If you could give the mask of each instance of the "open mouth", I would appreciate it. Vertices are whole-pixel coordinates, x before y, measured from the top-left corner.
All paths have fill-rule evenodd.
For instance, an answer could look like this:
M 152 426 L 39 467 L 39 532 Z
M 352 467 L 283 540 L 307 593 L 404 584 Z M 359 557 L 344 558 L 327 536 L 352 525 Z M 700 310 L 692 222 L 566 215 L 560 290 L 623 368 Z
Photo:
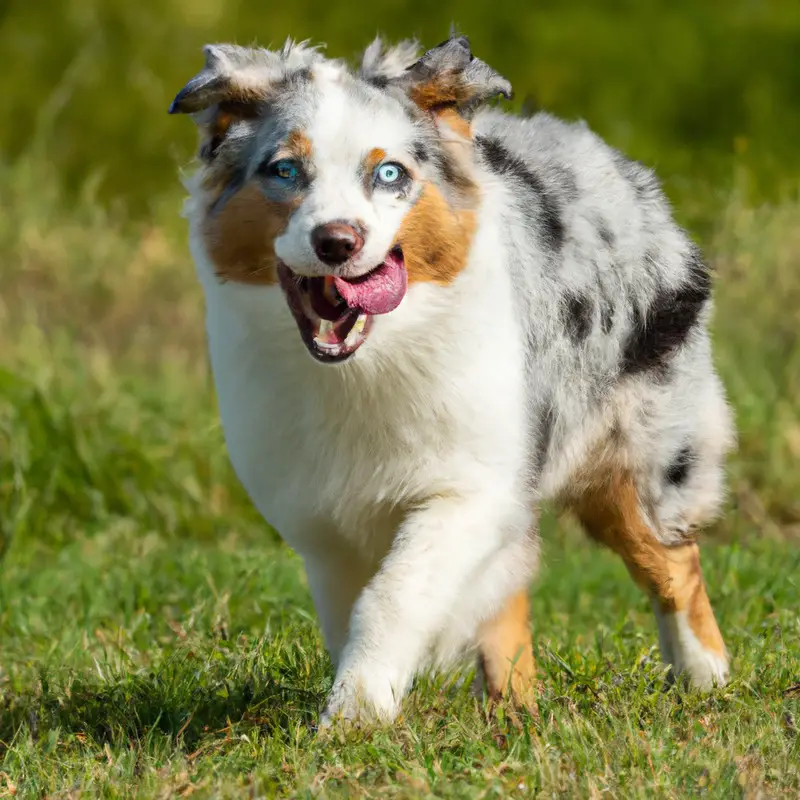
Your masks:
M 314 359 L 326 363 L 336 363 L 346 360 L 365 342 L 370 332 L 374 316 L 392 311 L 400 304 L 407 290 L 407 275 L 402 251 L 396 247 L 387 256 L 383 263 L 364 275 L 352 278 L 329 275 L 317 277 L 299 276 L 283 263 L 278 263 L 278 275 L 289 306 L 296 321 L 303 341 Z

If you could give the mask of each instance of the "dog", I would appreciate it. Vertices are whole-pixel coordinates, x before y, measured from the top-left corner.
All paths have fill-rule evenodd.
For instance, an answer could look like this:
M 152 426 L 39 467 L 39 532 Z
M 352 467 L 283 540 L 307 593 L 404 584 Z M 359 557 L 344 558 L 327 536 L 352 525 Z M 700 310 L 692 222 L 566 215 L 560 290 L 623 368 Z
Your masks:
M 262 515 L 302 558 L 324 638 L 336 672 L 319 724 L 339 719 L 386 722 L 394 719 L 415 675 L 475 651 L 488 695 L 531 708 L 535 700 L 528 592 L 537 563 L 537 511 L 545 500 L 575 513 L 590 537 L 616 552 L 654 607 L 663 661 L 691 685 L 704 689 L 726 682 L 730 662 L 703 581 L 695 531 L 718 515 L 725 494 L 724 460 L 736 437 L 731 413 L 713 364 L 709 328 L 712 280 L 701 253 L 675 221 L 654 173 L 604 143 L 583 123 L 568 123 L 543 112 L 527 118 L 502 112 L 493 100 L 512 97 L 511 83 L 473 54 L 467 37 L 455 35 L 421 55 L 416 41 L 387 46 L 379 38 L 366 49 L 357 68 L 323 56 L 319 48 L 289 41 L 279 50 L 208 44 L 203 68 L 176 96 L 169 112 L 190 114 L 200 128 L 199 169 L 186 180 L 190 248 L 204 291 L 210 357 L 227 446 L 236 473 Z

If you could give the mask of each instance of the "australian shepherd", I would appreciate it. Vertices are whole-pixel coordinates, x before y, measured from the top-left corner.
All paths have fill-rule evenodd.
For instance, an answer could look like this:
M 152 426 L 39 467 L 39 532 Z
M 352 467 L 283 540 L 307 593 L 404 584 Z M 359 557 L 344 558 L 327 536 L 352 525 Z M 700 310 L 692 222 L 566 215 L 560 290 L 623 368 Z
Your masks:
M 652 600 L 664 662 L 696 688 L 725 682 L 729 659 L 703 583 L 695 531 L 718 513 L 724 491 L 724 456 L 735 442 L 731 414 L 714 367 L 707 325 L 711 308 L 711 276 L 697 247 L 679 227 L 653 173 L 607 145 L 582 123 L 565 123 L 543 112 L 527 118 L 504 113 L 489 101 L 511 95 L 511 84 L 472 53 L 467 38 L 455 35 L 421 56 L 414 41 L 387 48 L 379 38 L 366 49 L 358 68 L 324 57 L 316 47 L 289 42 L 279 51 L 224 45 L 207 45 L 203 69 L 178 93 L 169 111 L 192 115 L 200 130 L 199 169 L 187 182 L 191 250 L 205 294 L 210 355 L 225 435 L 234 469 L 260 512 L 304 561 L 313 599 L 336 674 L 321 720 L 392 720 L 416 673 L 475 651 L 488 694 L 528 706 L 535 702 L 528 592 L 537 562 L 537 511 L 544 501 L 574 511 L 590 537 L 619 554 L 633 579 Z

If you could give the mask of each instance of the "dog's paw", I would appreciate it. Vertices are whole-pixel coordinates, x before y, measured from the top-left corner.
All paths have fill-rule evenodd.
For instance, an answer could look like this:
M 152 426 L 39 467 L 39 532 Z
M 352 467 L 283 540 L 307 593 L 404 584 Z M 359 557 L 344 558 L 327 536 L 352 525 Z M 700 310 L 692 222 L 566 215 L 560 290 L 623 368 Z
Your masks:
M 728 680 L 730 671 L 728 653 L 718 633 L 716 638 L 706 636 L 706 641 L 701 641 L 690 624 L 685 612 L 663 614 L 659 622 L 662 657 L 666 663 L 670 665 L 670 682 L 680 681 L 685 685 L 694 689 L 705 691 L 724 686 Z
M 670 681 L 680 681 L 690 688 L 705 692 L 725 686 L 729 679 L 730 671 L 727 657 L 705 649 L 698 648 L 688 653 L 681 653 L 681 658 L 671 665 L 670 674 Z
M 346 675 L 337 678 L 329 695 L 319 723 L 319 729 L 323 730 L 338 725 L 348 728 L 380 725 L 390 723 L 395 719 L 399 710 L 399 702 L 389 680 L 381 680 L 374 674 L 368 678 Z

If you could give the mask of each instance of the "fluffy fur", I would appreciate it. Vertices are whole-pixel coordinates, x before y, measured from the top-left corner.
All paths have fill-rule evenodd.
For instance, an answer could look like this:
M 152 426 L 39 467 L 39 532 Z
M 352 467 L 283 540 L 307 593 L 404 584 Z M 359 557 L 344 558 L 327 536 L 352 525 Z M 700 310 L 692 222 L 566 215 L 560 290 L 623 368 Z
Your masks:
M 616 152 L 581 124 L 568 124 L 545 114 L 521 119 L 484 106 L 491 97 L 511 95 L 509 83 L 471 53 L 466 38 L 454 36 L 418 59 L 416 43 L 369 45 L 358 71 L 290 42 L 280 52 L 224 46 L 206 47 L 206 67 L 178 94 L 171 111 L 192 113 L 201 128 L 200 169 L 188 183 L 191 249 L 206 296 L 209 346 L 227 444 L 234 467 L 257 508 L 302 557 L 336 677 L 323 717 L 392 719 L 415 674 L 477 647 L 490 692 L 531 702 L 533 671 L 526 591 L 537 564 L 537 507 L 548 499 L 575 510 L 591 536 L 615 550 L 654 604 L 664 659 L 698 687 L 724 682 L 729 662 L 704 588 L 693 532 L 717 513 L 723 492 L 722 458 L 734 442 L 730 414 L 712 364 L 709 336 L 710 275 L 697 248 L 675 223 L 653 173 Z M 398 308 L 373 318 L 366 342 L 341 364 L 320 364 L 309 356 L 275 274 L 281 264 L 302 277 L 365 275 L 399 246 L 405 254 L 409 288 Z M 346 221 L 365 234 L 362 250 L 345 264 L 330 267 L 315 256 L 310 232 L 332 221 Z M 404 165 L 408 180 L 391 192 L 377 188 L 369 173 L 384 157 Z M 264 166 L 292 150 L 303 174 L 286 190 Z

